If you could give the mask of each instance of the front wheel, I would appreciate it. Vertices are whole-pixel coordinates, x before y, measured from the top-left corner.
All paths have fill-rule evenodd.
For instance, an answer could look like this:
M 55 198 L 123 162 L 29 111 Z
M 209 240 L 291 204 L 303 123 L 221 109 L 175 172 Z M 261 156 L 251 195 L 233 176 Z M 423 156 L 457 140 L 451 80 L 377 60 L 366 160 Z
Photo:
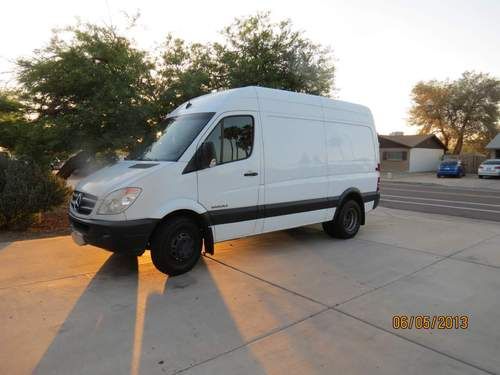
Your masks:
M 200 257 L 202 246 L 202 238 L 200 229 L 194 221 L 187 217 L 180 216 L 172 219 L 161 224 L 156 230 L 151 241 L 151 256 L 153 263 L 158 270 L 168 275 L 173 276 L 182 274 L 192 269 Z
M 353 200 L 350 200 L 343 204 L 337 216 L 333 221 L 325 222 L 322 225 L 325 232 L 332 237 L 336 238 L 347 239 L 354 237 L 360 229 L 362 214 L 361 208 L 357 202 Z

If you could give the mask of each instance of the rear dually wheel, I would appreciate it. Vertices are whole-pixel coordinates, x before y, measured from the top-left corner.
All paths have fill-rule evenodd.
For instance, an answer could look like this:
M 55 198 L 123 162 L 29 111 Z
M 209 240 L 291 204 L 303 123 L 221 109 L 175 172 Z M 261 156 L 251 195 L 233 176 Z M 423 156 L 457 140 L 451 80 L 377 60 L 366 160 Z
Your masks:
M 362 213 L 361 208 L 357 202 L 353 200 L 349 200 L 342 205 L 339 209 L 340 211 L 332 221 L 322 223 L 322 225 L 325 232 L 332 237 L 336 238 L 347 239 L 354 237 L 359 230 L 362 219 Z

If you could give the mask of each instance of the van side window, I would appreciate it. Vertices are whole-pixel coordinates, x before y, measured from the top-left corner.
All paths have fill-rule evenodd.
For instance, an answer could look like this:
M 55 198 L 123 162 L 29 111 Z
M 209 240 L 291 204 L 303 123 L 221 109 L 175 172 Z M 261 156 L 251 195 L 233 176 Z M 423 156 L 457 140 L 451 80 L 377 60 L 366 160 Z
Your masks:
M 221 135 L 222 127 L 220 121 L 217 126 L 213 129 L 209 136 L 205 139 L 204 143 L 208 143 L 209 142 L 213 143 L 215 152 L 215 156 L 217 164 L 217 165 L 221 163 Z
M 234 161 L 242 160 L 247 158 L 251 155 L 253 147 L 254 131 L 254 122 L 252 116 L 230 116 L 221 120 L 206 139 L 205 142 L 213 142 L 216 156 L 217 165 Z

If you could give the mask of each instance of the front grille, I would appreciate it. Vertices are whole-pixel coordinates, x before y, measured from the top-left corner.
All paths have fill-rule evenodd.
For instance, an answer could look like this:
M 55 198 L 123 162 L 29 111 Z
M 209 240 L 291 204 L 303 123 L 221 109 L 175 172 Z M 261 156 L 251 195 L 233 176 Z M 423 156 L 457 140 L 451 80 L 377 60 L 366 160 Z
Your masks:
M 73 211 L 81 214 L 88 215 L 91 213 L 97 201 L 97 197 L 87 193 L 76 191 L 74 191 L 71 200 L 70 205 Z

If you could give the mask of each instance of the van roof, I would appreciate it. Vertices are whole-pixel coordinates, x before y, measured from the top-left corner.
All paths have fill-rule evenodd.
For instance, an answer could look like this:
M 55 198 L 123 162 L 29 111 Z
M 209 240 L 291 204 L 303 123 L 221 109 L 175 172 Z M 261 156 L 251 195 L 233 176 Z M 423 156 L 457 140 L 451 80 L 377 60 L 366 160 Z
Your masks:
M 351 113 L 356 117 L 358 121 L 364 122 L 371 119 L 371 112 L 366 106 L 315 95 L 294 92 L 257 86 L 249 86 L 216 92 L 197 97 L 184 103 L 174 110 L 169 116 L 179 115 L 184 113 L 221 111 L 234 109 L 243 110 L 258 110 L 259 104 L 268 100 L 275 102 L 292 103 L 299 105 L 322 107 L 325 113 L 325 120 L 332 116 L 336 118 L 339 112 L 346 112 Z M 318 110 L 318 115 L 322 112 Z M 188 102 L 192 105 L 187 106 Z

